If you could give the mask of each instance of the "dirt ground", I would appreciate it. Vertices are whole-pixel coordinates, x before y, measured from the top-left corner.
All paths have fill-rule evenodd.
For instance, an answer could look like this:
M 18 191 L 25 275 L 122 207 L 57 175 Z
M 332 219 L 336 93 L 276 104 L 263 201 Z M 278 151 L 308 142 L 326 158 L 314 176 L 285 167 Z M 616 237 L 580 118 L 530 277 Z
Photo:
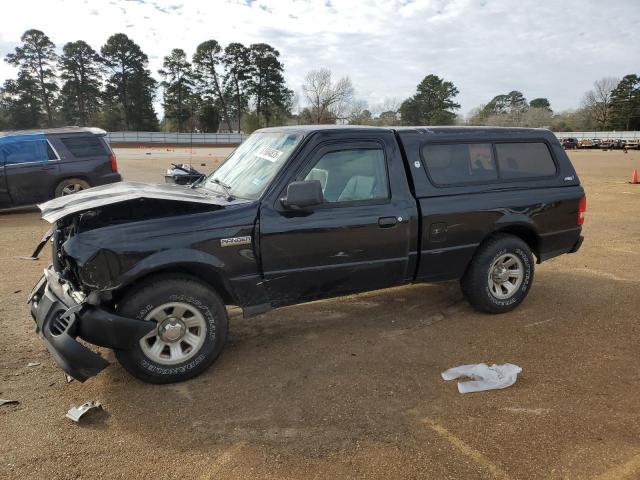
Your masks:
M 411 286 L 287 308 L 247 320 L 232 311 L 229 343 L 217 363 L 199 378 L 177 385 L 151 386 L 131 378 L 117 363 L 84 384 L 67 382 L 35 333 L 25 302 L 26 296 L 48 262 L 47 251 L 36 262 L 15 258 L 30 253 L 47 227 L 34 209 L 0 214 L 0 398 L 19 400 L 20 404 L 0 406 L 0 479 L 116 478 L 385 478 L 460 479 L 640 479 L 640 187 L 627 184 L 633 168 L 640 168 L 640 152 L 577 151 L 570 154 L 589 196 L 584 245 L 579 253 L 556 258 L 537 267 L 534 285 L 527 300 L 514 312 L 496 317 L 475 312 L 462 300 L 457 283 Z M 515 363 L 524 368 L 516 384 L 506 390 L 460 395 L 454 382 L 443 382 L 439 373 L 451 366 L 480 362 Z M 126 179 L 160 181 L 169 161 L 189 161 L 187 150 L 118 150 L 120 168 Z M 68 407 L 96 399 L 107 409 L 76 425 L 64 417 Z M 191 157 L 195 167 L 208 172 L 228 151 L 213 149 L 199 151 Z

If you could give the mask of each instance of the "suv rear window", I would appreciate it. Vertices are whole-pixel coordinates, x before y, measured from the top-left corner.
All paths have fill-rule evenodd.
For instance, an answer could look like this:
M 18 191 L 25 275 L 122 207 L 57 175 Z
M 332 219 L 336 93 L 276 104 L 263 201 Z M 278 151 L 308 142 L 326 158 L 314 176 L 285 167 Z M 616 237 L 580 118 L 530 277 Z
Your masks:
M 83 158 L 99 156 L 105 156 L 109 154 L 98 137 L 92 135 L 90 136 L 83 136 L 62 138 L 61 141 L 70 152 L 77 158 Z
M 438 185 L 452 185 L 495 181 L 498 177 L 491 144 L 487 143 L 466 144 L 461 143 L 457 144 L 426 144 L 421 151 L 430 176 L 433 182 Z
M 496 144 L 496 150 L 501 179 L 511 179 L 537 177 L 551 176 L 556 173 L 556 166 L 553 160 L 546 144 L 539 142 L 534 143 L 510 143 Z

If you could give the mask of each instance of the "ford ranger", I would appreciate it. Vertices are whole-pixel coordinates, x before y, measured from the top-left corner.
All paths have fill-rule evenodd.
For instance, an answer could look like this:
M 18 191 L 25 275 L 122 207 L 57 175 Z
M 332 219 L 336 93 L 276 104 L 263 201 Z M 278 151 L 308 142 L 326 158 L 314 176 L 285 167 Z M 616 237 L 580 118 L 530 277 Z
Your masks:
M 482 312 L 506 313 L 521 303 L 532 287 L 535 263 L 580 249 L 586 199 L 578 178 L 558 139 L 545 129 L 469 127 L 421 127 L 387 128 L 331 126 L 265 128 L 254 133 L 211 174 L 191 186 L 126 182 L 93 188 L 40 204 L 44 219 L 54 225 L 34 252 L 35 256 L 51 240 L 53 259 L 29 297 L 31 312 L 44 343 L 63 371 L 82 382 L 103 370 L 109 363 L 86 343 L 110 348 L 127 371 L 146 382 L 159 383 L 182 381 L 202 373 L 219 356 L 228 333 L 227 305 L 239 306 L 247 317 L 286 305 L 412 283 L 459 280 L 463 294 L 471 305 Z

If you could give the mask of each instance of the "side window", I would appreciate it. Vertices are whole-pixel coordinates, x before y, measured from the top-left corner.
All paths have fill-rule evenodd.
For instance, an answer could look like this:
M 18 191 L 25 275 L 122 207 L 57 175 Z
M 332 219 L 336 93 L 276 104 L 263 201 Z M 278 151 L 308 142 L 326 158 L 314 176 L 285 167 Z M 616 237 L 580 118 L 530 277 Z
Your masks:
M 322 185 L 325 201 L 330 203 L 379 199 L 385 199 L 389 197 L 388 178 L 384 154 L 381 148 L 372 149 L 348 149 L 329 152 L 323 155 L 306 176 L 304 180 L 319 180 Z
M 460 143 L 456 144 L 427 144 L 422 149 L 422 154 L 428 171 L 434 183 L 438 185 L 451 185 L 493 181 L 498 178 L 491 144 L 467 144 Z
M 30 138 L 26 135 L 23 137 L 19 136 L 13 137 L 7 137 L 4 141 L 0 143 L 1 156 L 4 157 L 5 164 L 19 164 L 45 162 L 49 159 L 47 151 L 48 145 L 46 140 Z
M 510 143 L 496 144 L 497 159 L 500 171 L 501 177 L 505 179 L 514 179 L 521 178 L 551 176 L 556 173 L 556 166 L 546 145 L 541 142 L 531 143 Z
M 61 141 L 74 157 L 79 158 L 83 158 L 109 155 L 99 138 L 93 135 L 89 135 L 87 136 L 82 136 L 62 138 Z

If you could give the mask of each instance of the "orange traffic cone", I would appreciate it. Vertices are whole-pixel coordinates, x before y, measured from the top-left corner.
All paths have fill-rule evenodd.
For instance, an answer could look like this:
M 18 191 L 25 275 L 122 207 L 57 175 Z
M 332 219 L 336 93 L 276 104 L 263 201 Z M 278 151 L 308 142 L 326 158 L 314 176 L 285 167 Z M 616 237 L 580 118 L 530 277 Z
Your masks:
M 638 184 L 638 174 L 637 169 L 634 169 L 632 173 L 631 180 L 630 184 Z

